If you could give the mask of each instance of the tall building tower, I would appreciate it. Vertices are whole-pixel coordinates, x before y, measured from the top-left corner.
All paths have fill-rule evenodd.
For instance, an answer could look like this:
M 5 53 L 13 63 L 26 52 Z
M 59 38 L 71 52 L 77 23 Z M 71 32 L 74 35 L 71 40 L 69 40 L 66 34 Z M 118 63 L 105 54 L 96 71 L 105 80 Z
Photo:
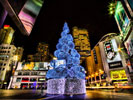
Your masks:
M 14 60 L 14 56 L 16 49 L 17 48 L 13 45 L 6 44 L 2 44 L 1 46 L 0 44 L 0 88 L 7 87 L 7 86 L 9 82 L 12 71 L 13 64 L 15 63 Z
M 5 25 L 3 29 L 0 30 L 0 44 L 11 44 L 14 32 L 13 28 L 8 25 Z
M 49 60 L 53 57 L 49 54 L 49 45 L 45 43 L 41 42 L 40 44 L 39 42 L 37 49 L 37 53 L 36 53 L 32 55 L 27 55 L 27 61 L 30 62 L 40 62 L 51 61 Z
M 21 61 L 23 54 L 24 49 L 21 47 L 17 47 L 15 54 L 14 58 L 15 57 L 14 59 L 19 62 Z
M 84 61 L 86 57 L 90 56 L 90 52 L 91 50 L 89 38 L 88 31 L 85 29 L 78 29 L 78 27 L 74 27 L 73 30 L 73 34 L 75 45 L 75 49 L 80 53 L 81 57 L 81 59 L 80 57 L 82 63 L 83 59 Z
M 48 44 L 44 43 L 39 43 L 37 48 L 37 52 L 38 53 L 34 54 L 34 61 L 38 62 L 37 61 L 39 62 L 40 61 L 42 61 L 42 62 L 47 60 L 49 53 L 49 51 Z
M 16 67 L 16 66 L 19 61 L 21 61 L 22 56 L 23 54 L 23 50 L 25 50 L 21 47 L 16 48 L 14 45 L 5 44 L 1 44 L 3 45 L 0 45 L 0 88 L 4 88 L 8 86 L 10 80 L 11 74 L 12 76 L 15 71 Z

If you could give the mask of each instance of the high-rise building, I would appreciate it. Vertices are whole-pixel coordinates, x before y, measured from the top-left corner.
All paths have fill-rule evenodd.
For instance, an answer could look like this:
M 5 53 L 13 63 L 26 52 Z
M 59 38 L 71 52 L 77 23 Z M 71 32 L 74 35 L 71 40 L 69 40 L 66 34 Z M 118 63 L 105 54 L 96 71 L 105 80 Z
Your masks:
M 23 53 L 24 49 L 21 47 L 17 47 L 16 51 L 15 52 L 15 57 L 14 55 L 15 58 L 14 59 L 19 62 L 22 60 Z
M 30 62 L 34 61 L 34 57 L 33 56 L 35 55 L 27 55 L 27 62 Z
M 44 43 L 39 43 L 37 49 L 37 53 L 36 53 L 32 55 L 28 55 L 27 57 L 27 61 L 29 61 L 32 62 L 30 61 L 36 62 L 40 62 L 49 61 L 51 59 L 51 55 L 49 53 L 49 48 L 48 44 Z
M 122 40 L 121 40 L 119 35 L 115 33 L 109 33 L 102 37 L 98 43 L 94 47 L 91 51 L 91 56 L 86 59 L 88 71 L 87 79 L 88 79 L 90 85 L 96 85 L 98 86 L 103 85 L 105 86 L 111 84 L 117 84 L 117 83 L 121 84 L 125 84 L 132 83 L 132 74 L 133 68 L 127 64 L 126 60 L 128 59 L 127 53 L 125 51 L 123 43 L 122 45 Z
M 126 61 L 128 58 L 127 53 L 125 51 L 124 46 L 121 39 L 120 40 L 120 36 L 116 34 L 116 36 L 114 33 L 110 33 L 106 35 L 97 43 L 99 44 L 100 52 L 102 56 L 101 57 L 103 63 L 104 71 L 106 74 L 106 80 L 107 82 L 113 84 L 111 83 L 115 84 L 119 83 L 120 84 L 127 84 L 133 82 L 132 79 L 132 75 L 131 70 L 132 72 L 132 67 L 127 65 Z
M 75 46 L 75 49 L 80 53 L 81 57 L 81 62 L 86 59 L 86 57 L 90 56 L 90 52 L 91 50 L 89 38 L 88 31 L 85 29 L 80 29 L 77 27 L 73 27 L 73 34 Z
M 22 61 L 21 60 L 23 53 L 23 48 L 21 47 L 16 48 L 14 45 L 5 44 L 1 44 L 3 45 L 0 45 L 0 88 L 4 88 L 8 86 L 10 79 L 11 75 L 13 75 L 15 71 L 16 67 L 18 61 Z
M 88 71 L 86 79 L 88 80 L 88 84 L 90 85 L 94 85 L 98 86 L 103 85 L 106 83 L 106 77 L 102 77 L 105 76 L 104 69 L 103 70 L 103 65 L 101 57 L 100 49 L 98 43 L 91 51 L 91 56 L 87 57 L 86 61 L 87 71 L 86 69 L 87 73 Z
M 0 30 L 0 44 L 11 44 L 14 32 L 13 28 L 8 25 L 5 25 L 3 29 Z
M 7 87 L 8 84 L 10 79 L 12 68 L 15 62 L 14 60 L 14 56 L 16 49 L 17 48 L 13 45 L 6 44 L 2 44 L 1 46 L 0 44 L 0 88 L 5 87 Z

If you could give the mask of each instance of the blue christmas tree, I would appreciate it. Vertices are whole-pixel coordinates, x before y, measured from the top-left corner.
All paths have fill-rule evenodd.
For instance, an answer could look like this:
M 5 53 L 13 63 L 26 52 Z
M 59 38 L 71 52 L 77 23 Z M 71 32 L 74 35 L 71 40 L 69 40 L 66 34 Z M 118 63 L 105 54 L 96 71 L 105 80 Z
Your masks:
M 75 48 L 75 46 L 73 42 L 73 38 L 71 34 L 67 34 L 70 32 L 68 26 L 66 22 L 64 24 L 63 30 L 61 34 L 61 38 L 59 40 L 58 44 L 56 46 L 57 50 L 54 52 L 55 58 L 56 56 L 58 60 L 65 60 L 66 64 L 57 65 L 56 62 L 56 60 L 52 60 L 50 63 L 50 65 L 54 68 L 49 70 L 48 71 L 46 75 L 46 78 L 51 79 L 67 78 L 76 78 L 85 79 L 85 71 L 83 67 L 79 65 L 80 63 L 80 54 L 76 51 L 78 50 L 73 49 Z

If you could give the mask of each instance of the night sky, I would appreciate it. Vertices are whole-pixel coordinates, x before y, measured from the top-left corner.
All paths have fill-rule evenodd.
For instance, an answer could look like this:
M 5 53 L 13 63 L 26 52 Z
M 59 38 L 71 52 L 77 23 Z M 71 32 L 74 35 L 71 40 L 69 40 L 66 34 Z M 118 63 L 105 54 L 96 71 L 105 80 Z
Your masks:
M 49 44 L 50 52 L 51 53 L 53 54 L 53 52 L 56 48 L 56 44 L 58 43 L 58 40 L 61 36 L 62 28 L 65 21 L 67 22 L 70 29 L 70 33 L 72 33 L 72 27 L 76 26 L 79 28 L 85 28 L 88 30 L 90 38 L 91 48 L 93 48 L 95 44 L 99 41 L 102 36 L 108 33 L 116 32 L 117 33 L 119 32 L 118 29 L 117 25 L 113 16 L 108 15 L 108 5 L 111 0 L 44 0 L 44 4 L 42 8 L 35 24 L 32 31 L 30 36 L 25 36 L 21 34 L 20 33 L 16 27 L 14 26 L 16 29 L 14 42 L 16 46 L 23 46 L 24 48 L 24 53 L 25 57 L 27 54 L 32 54 L 36 53 L 36 47 L 39 42 L 44 42 Z M 10 19 L 9 17 L 5 22 L 11 24 L 9 20 Z

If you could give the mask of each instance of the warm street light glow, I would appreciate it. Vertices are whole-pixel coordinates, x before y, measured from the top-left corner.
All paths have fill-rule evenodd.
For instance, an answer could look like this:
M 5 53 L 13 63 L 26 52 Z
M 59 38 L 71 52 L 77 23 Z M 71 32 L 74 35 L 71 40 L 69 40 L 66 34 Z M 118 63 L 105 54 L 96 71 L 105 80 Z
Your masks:
M 94 74 L 92 74 L 91 77 L 94 77 Z
M 122 52 L 123 47 L 122 49 L 121 47 L 120 44 L 118 47 L 118 52 Z
M 53 60 L 57 60 L 57 58 L 55 57 L 53 57 Z
M 98 73 L 96 71 L 95 76 L 98 76 Z
M 15 61 L 18 61 L 18 55 L 15 55 L 14 58 Z
M 99 70 L 100 74 L 103 74 L 104 72 L 104 70 L 103 72 L 100 68 Z

